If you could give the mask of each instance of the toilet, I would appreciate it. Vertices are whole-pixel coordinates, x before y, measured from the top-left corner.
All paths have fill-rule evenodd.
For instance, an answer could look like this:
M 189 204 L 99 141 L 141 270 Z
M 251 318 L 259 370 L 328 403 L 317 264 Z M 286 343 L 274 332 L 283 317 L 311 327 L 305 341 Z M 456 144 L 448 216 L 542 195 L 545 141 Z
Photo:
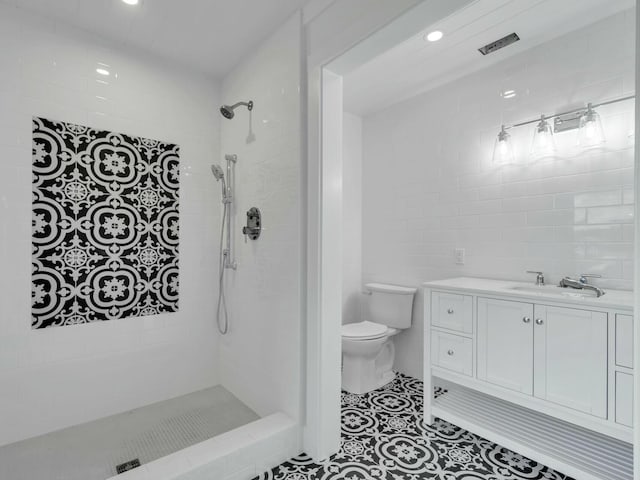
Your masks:
M 350 393 L 361 394 L 372 391 L 390 382 L 396 377 L 392 369 L 395 356 L 395 348 L 392 337 L 402 330 L 411 327 L 412 309 L 416 288 L 374 283 L 365 284 L 369 298 L 364 321 L 342 325 L 342 352 L 343 358 L 342 389 Z

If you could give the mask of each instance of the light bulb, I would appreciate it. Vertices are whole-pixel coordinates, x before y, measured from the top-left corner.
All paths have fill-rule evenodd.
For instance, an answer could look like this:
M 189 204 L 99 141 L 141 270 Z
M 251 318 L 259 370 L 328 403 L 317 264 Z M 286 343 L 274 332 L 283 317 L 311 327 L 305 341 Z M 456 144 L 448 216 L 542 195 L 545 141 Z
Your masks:
M 438 41 L 443 38 L 443 32 L 437 30 L 429 33 L 426 37 L 426 38 L 429 42 L 433 42 Z
M 595 148 L 601 146 L 605 143 L 605 139 L 601 121 L 599 114 L 593 109 L 592 104 L 588 103 L 587 109 L 581 116 L 579 121 L 578 144 L 579 145 L 584 148 Z
M 511 143 L 511 136 L 506 130 L 505 126 L 503 125 L 496 139 L 496 142 L 494 147 L 493 162 L 498 165 L 503 165 L 515 163 L 515 157 L 512 144 Z
M 550 125 L 543 114 L 540 121 L 536 127 L 534 133 L 531 151 L 532 158 L 537 159 L 553 156 L 555 155 L 555 144 L 553 135 L 553 131 Z

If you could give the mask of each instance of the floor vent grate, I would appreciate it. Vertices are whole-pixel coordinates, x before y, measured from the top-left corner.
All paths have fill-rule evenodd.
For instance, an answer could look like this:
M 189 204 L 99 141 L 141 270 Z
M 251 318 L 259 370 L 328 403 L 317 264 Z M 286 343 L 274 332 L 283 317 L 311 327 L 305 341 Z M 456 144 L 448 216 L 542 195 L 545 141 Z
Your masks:
M 118 465 L 116 467 L 117 474 L 121 474 L 141 466 L 139 459 L 135 458 L 137 459 L 134 459 Z

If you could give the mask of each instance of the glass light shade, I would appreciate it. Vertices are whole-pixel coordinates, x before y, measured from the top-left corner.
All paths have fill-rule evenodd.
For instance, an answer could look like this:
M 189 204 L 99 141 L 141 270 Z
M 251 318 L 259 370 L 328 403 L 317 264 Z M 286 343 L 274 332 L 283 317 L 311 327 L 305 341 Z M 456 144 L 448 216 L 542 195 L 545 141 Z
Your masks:
M 495 142 L 493 156 L 493 163 L 497 165 L 506 165 L 515 163 L 515 156 L 510 134 L 506 130 L 503 125 L 498 135 Z
M 532 158 L 537 159 L 541 159 L 547 157 L 553 157 L 556 151 L 552 128 L 543 115 L 542 115 L 540 121 L 534 131 L 531 153 Z
M 593 109 L 591 104 L 588 104 L 587 110 L 585 112 L 580 118 L 579 124 L 578 141 L 578 145 L 584 148 L 594 148 L 600 146 L 605 143 L 605 138 L 600 117 L 598 113 Z

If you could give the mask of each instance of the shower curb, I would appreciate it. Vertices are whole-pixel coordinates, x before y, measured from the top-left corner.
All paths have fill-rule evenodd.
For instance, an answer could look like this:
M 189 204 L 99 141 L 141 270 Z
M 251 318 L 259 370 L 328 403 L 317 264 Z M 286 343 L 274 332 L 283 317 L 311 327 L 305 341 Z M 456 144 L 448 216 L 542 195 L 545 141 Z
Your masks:
M 113 476 L 106 480 L 208 480 L 212 478 L 223 480 L 248 480 L 300 453 L 299 428 L 296 422 L 283 413 L 275 413 L 210 439 L 161 458 L 119 475 Z

